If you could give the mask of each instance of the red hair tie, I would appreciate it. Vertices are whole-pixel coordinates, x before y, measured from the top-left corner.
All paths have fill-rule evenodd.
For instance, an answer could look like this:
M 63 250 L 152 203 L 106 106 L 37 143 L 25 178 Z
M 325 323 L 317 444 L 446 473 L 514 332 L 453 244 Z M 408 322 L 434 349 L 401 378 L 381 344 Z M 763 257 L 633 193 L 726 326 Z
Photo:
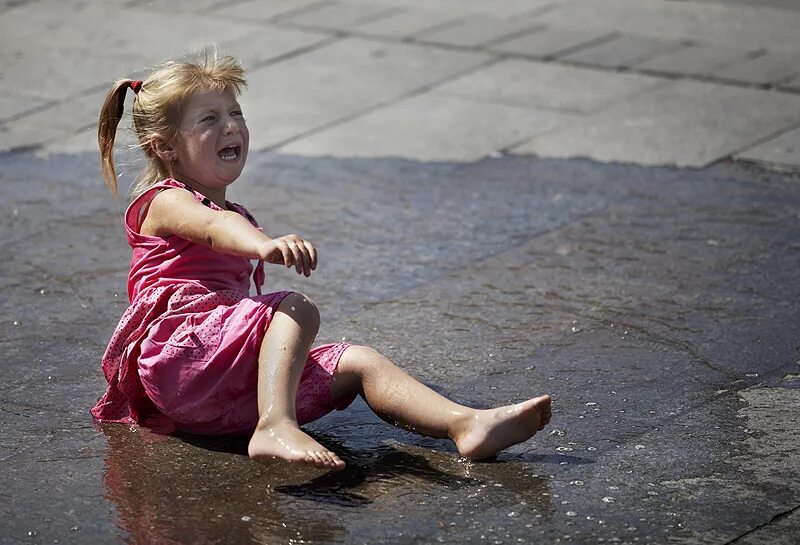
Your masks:
M 130 87 L 136 95 L 137 94 L 138 94 L 142 86 L 143 82 L 140 80 L 135 80 L 130 83 Z

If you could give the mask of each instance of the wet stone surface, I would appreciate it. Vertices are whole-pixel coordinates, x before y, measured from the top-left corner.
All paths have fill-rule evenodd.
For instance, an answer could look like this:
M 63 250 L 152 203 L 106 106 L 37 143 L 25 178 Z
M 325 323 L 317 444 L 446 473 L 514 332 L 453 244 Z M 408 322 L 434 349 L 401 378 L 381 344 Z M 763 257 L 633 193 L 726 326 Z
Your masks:
M 246 457 L 246 440 L 155 435 L 144 429 L 94 424 L 87 411 L 105 387 L 98 360 L 127 302 L 125 285 L 129 255 L 114 202 L 101 183 L 95 154 L 41 157 L 19 153 L 0 155 L 0 227 L 4 251 L 0 267 L 0 478 L 0 543 L 518 543 L 523 542 L 720 543 L 788 535 L 797 524 L 800 501 L 800 442 L 797 425 L 800 360 L 800 178 L 724 163 L 702 170 L 659 169 L 518 157 L 459 164 L 382 160 L 312 159 L 253 152 L 244 177 L 231 191 L 232 199 L 245 203 L 271 234 L 300 233 L 316 243 L 321 265 L 308 281 L 275 266 L 267 271 L 271 288 L 303 290 L 322 310 L 321 343 L 343 338 L 376 347 L 437 390 L 475 407 L 503 404 L 546 392 L 554 396 L 554 420 L 544 432 L 488 462 L 463 463 L 448 442 L 419 437 L 384 424 L 361 402 L 309 425 L 307 430 L 349 462 L 346 471 L 332 475 L 257 465 Z

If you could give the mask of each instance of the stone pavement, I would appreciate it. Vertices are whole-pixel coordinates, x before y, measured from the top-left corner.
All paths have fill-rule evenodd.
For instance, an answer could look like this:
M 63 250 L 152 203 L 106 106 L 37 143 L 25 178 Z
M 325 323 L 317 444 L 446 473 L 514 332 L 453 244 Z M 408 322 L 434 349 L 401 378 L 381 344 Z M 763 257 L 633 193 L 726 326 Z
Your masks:
M 0 269 L 0 543 L 666 543 L 796 543 L 800 530 L 800 279 L 800 22 L 800 4 L 787 0 L 438 0 L 434 1 L 220 0 L 0 0 L 0 229 L 5 257 Z M 309 427 L 321 441 L 342 452 L 350 467 L 343 474 L 302 476 L 248 462 L 241 441 L 157 436 L 142 429 L 94 425 L 87 411 L 104 387 L 98 359 L 126 302 L 127 249 L 119 225 L 119 210 L 100 180 L 94 132 L 97 113 L 111 80 L 142 75 L 153 63 L 211 43 L 244 59 L 250 86 L 242 100 L 253 140 L 246 174 L 231 190 L 273 233 L 298 232 L 317 242 L 323 257 L 319 271 L 305 282 L 284 271 L 270 271 L 272 286 L 307 292 L 323 310 L 322 342 L 346 337 L 381 349 L 429 384 L 462 402 L 488 407 L 547 390 L 556 399 L 554 424 L 542 435 L 499 456 L 498 463 L 460 463 L 447 442 L 417 437 L 384 425 L 360 402 Z M 122 153 L 122 185 L 129 184 L 136 169 L 136 153 Z

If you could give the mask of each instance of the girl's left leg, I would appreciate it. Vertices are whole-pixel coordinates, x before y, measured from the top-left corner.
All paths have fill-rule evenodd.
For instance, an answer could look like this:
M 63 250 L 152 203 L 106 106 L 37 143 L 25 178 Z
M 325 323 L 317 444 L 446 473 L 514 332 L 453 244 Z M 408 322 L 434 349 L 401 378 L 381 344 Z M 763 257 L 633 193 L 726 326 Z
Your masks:
M 545 427 L 551 418 L 551 401 L 548 395 L 529 399 L 521 403 L 485 410 L 475 409 L 458 404 L 442 396 L 410 376 L 381 354 L 367 347 L 351 346 L 342 354 L 332 388 L 333 399 L 349 398 L 356 394 L 361 395 L 376 414 L 388 422 L 423 435 L 453 440 L 460 454 L 469 459 L 489 458 L 508 447 L 526 440 Z

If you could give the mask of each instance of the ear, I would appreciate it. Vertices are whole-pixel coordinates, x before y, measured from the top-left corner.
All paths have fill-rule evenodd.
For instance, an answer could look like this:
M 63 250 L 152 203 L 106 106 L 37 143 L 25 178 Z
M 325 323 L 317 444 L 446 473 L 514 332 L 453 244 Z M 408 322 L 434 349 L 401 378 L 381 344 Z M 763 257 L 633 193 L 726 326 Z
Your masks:
M 150 145 L 155 153 L 163 163 L 167 164 L 174 163 L 177 158 L 177 154 L 173 147 L 168 142 L 156 134 L 151 140 Z

